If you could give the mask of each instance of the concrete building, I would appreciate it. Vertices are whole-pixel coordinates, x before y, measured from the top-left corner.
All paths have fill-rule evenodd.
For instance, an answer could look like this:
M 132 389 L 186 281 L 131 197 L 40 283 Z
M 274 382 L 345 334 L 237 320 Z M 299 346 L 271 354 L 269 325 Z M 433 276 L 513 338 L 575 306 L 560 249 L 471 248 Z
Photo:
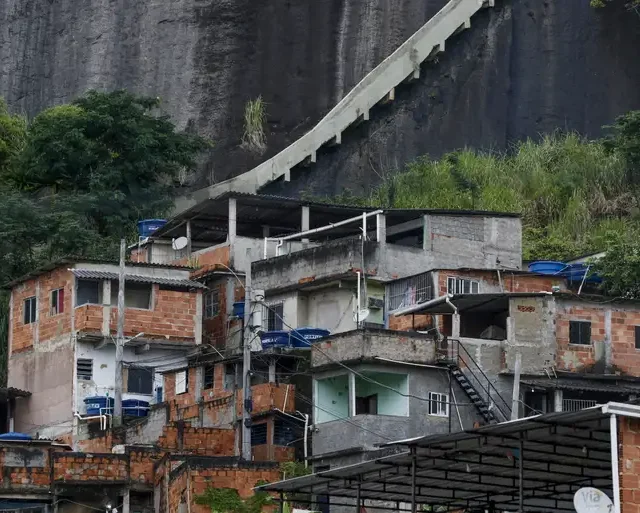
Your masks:
M 113 342 L 117 321 L 118 265 L 104 262 L 64 260 L 47 266 L 11 283 L 8 377 L 8 386 L 29 392 L 28 397 L 16 399 L 12 419 L 12 430 L 63 439 L 70 443 L 78 439 L 79 427 L 86 412 L 85 398 L 93 396 L 113 396 L 115 381 L 115 346 Z M 137 263 L 126 265 L 125 308 L 125 337 L 135 337 L 124 348 L 124 399 L 138 399 L 153 403 L 162 400 L 162 376 L 156 372 L 162 365 L 184 359 L 186 352 L 202 342 L 202 284 L 189 279 L 189 268 Z

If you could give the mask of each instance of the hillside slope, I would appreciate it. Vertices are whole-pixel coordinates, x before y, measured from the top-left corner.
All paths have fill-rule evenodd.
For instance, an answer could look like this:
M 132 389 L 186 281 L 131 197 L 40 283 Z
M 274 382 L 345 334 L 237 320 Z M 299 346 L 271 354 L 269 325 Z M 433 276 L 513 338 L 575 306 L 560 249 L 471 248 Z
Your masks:
M 246 0 L 140 0 L 133 2 L 122 0 L 4 0 L 0 5 L 0 96 L 6 97 L 12 109 L 32 115 L 47 106 L 67 101 L 90 88 L 125 89 L 161 97 L 178 126 L 198 131 L 217 142 L 191 186 L 198 187 L 244 172 L 290 143 L 312 126 L 361 78 L 443 6 L 446 0 L 275 0 L 269 3 Z M 640 47 L 640 20 L 616 7 L 593 11 L 586 0 L 498 0 L 496 8 L 483 12 L 470 30 L 460 35 L 417 84 L 397 92 L 397 100 L 352 133 L 344 133 L 343 144 L 304 172 L 293 174 L 294 183 L 271 186 L 281 192 L 331 194 L 347 188 L 354 190 L 379 181 L 379 176 L 426 152 L 437 155 L 462 146 L 505 148 L 510 141 L 565 126 L 593 136 L 618 114 L 640 106 L 640 64 L 633 49 Z M 268 117 L 268 151 L 259 157 L 239 148 L 245 102 L 260 95 L 266 100 Z

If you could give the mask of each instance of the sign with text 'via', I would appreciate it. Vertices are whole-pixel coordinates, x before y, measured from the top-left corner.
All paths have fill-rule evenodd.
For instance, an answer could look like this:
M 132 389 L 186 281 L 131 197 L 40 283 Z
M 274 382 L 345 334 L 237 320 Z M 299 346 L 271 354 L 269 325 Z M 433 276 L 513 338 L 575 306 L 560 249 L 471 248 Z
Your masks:
M 574 506 L 577 513 L 613 513 L 613 504 L 610 498 L 603 492 L 595 488 L 585 487 L 577 491 L 574 496 Z

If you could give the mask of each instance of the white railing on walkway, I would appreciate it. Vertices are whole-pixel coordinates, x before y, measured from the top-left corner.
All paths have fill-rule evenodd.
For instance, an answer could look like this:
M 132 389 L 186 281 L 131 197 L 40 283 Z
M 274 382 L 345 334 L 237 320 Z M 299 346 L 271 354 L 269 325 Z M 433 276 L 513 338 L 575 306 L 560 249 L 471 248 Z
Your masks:
M 562 412 L 574 412 L 579 411 L 583 409 L 592 407 L 597 405 L 598 402 L 594 400 L 572 399 L 562 399 Z
M 255 193 L 262 187 L 284 176 L 285 180 L 290 180 L 290 170 L 307 159 L 315 163 L 318 150 L 327 143 L 339 144 L 343 130 L 359 120 L 368 121 L 370 109 L 380 102 L 394 97 L 396 87 L 405 80 L 419 77 L 421 63 L 436 53 L 444 51 L 446 40 L 459 31 L 470 27 L 471 17 L 485 6 L 493 6 L 496 0 L 450 0 L 442 9 L 380 64 L 369 73 L 311 130 L 273 157 L 248 172 L 198 191 L 177 200 L 174 215 L 200 202 L 229 191 L 249 193 Z

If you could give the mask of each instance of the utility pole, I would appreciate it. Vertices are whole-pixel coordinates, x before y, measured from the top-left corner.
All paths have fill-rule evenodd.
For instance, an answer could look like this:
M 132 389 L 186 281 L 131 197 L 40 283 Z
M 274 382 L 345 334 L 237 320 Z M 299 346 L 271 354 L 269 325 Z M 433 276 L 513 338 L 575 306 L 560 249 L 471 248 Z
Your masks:
M 122 421 L 122 400 L 123 378 L 123 350 L 125 342 L 124 337 L 125 307 L 125 262 L 126 244 L 125 239 L 121 239 L 118 284 L 117 323 L 116 350 L 115 359 L 116 363 L 115 374 L 114 413 L 113 418 L 115 425 L 120 425 Z
M 251 444 L 251 387 L 250 383 L 251 359 L 251 344 L 252 334 L 250 325 L 251 323 L 251 306 L 252 300 L 251 273 L 251 258 L 247 258 L 247 265 L 245 273 L 245 294 L 244 311 L 243 334 L 243 392 L 242 425 L 242 449 L 241 453 L 242 457 L 245 461 L 252 461 Z

